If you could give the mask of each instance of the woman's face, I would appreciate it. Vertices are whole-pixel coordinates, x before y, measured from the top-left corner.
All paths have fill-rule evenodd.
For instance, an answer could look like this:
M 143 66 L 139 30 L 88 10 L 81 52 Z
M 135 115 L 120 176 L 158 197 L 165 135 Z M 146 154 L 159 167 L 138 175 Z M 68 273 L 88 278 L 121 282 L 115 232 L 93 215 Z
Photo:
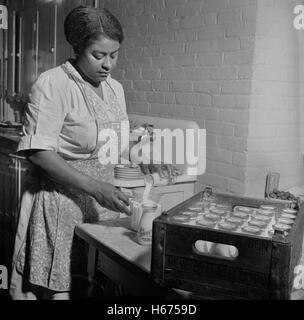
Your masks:
M 94 83 L 100 83 L 101 81 L 105 81 L 108 76 L 115 67 L 116 67 L 118 58 L 118 52 L 120 47 L 120 43 L 118 41 L 107 38 L 103 36 L 99 36 L 97 40 L 92 41 L 90 45 L 83 50 L 80 54 L 77 59 L 77 64 L 86 77 L 90 79 Z

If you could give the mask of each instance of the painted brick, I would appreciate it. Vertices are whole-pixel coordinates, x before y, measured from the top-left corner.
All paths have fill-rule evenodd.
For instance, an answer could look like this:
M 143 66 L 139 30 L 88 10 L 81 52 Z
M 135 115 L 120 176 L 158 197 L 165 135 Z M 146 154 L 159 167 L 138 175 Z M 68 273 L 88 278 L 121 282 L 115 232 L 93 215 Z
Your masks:
M 168 21 L 168 19 L 172 19 L 176 18 L 176 8 L 171 8 L 172 7 L 168 8 L 164 8 L 162 11 L 155 13 L 156 16 L 159 21 L 164 21 L 162 20 Z
M 181 22 L 180 19 L 171 19 L 168 24 L 168 29 L 171 30 L 180 30 L 181 26 L 180 27 Z
M 208 133 L 216 134 L 218 135 L 233 136 L 234 129 L 234 125 L 230 123 L 226 123 L 218 121 L 208 121 L 210 120 L 206 121 L 206 128 Z
M 205 0 L 203 6 L 203 12 L 206 13 L 213 12 L 217 12 L 228 7 L 228 1 L 226 0 L 217 1 L 213 0 Z
M 251 36 L 247 37 L 242 37 L 240 38 L 241 44 L 241 49 L 244 50 L 254 50 L 255 46 L 255 38 L 254 36 Z
M 199 105 L 199 99 L 198 95 L 196 95 L 192 93 L 176 93 L 175 95 L 176 99 L 176 103 L 178 104 L 185 105 L 191 105 L 191 106 L 195 105 Z
M 204 21 L 206 25 L 213 25 L 218 24 L 218 16 L 217 12 L 212 12 L 204 14 Z
M 245 139 L 234 138 L 228 137 L 219 137 L 218 139 L 218 143 L 220 147 L 225 149 L 238 152 L 242 152 L 246 151 L 246 147 L 247 143 Z
M 175 94 L 171 92 L 166 92 L 164 93 L 165 99 L 165 103 L 168 104 L 176 104 L 176 101 Z
M 172 118 L 181 119 L 192 119 L 193 117 L 193 108 L 190 106 L 184 106 L 176 104 L 172 105 L 170 105 L 170 116 L 171 114 Z
M 230 187 L 229 191 L 232 193 L 240 195 L 240 194 L 244 194 L 245 190 L 245 183 L 237 180 L 231 179 L 230 180 Z
M 143 49 L 143 51 L 142 55 L 145 56 L 151 57 L 160 56 L 161 54 L 161 48 L 157 46 L 153 45 L 155 46 L 149 45 L 145 45 Z
M 250 135 L 250 137 L 255 138 L 275 138 L 277 135 L 277 128 L 276 126 L 272 126 L 268 124 L 255 124 L 254 127 L 249 127 Z
M 243 168 L 234 166 L 230 164 L 212 162 L 208 168 L 208 172 L 221 175 L 222 176 L 239 180 L 240 181 L 244 181 L 245 179 L 245 171 Z
M 227 26 L 226 35 L 228 37 L 237 37 L 254 36 L 256 31 L 256 27 L 255 23 L 249 24 L 250 23 L 246 24 L 243 23 L 239 25 L 231 25 Z
M 198 82 L 194 82 L 194 92 L 198 92 L 210 94 L 216 94 L 220 93 L 220 84 L 217 82 L 205 81 L 202 81 Z
M 222 82 L 221 91 L 224 94 L 240 94 L 238 95 L 246 94 L 250 94 L 251 92 L 251 81 L 243 80 L 240 80 L 236 81 L 230 81 Z
M 205 53 L 207 54 L 202 54 L 197 56 L 197 64 L 200 66 L 217 66 L 222 64 L 222 55 L 218 53 Z
M 283 137 L 289 138 L 294 137 L 295 137 L 298 135 L 298 131 L 297 127 L 292 124 L 288 125 L 277 125 L 275 126 L 276 130 L 276 136 L 280 138 Z
M 135 38 L 140 35 L 142 36 L 146 36 L 148 33 L 148 26 L 147 22 L 141 23 L 139 23 L 139 21 L 137 26 L 128 26 L 124 31 L 127 37 L 133 37 Z
M 201 2 L 195 1 L 197 2 L 192 2 L 190 6 L 188 2 L 186 5 L 180 6 L 177 9 L 176 15 L 180 18 L 186 17 L 193 16 L 200 14 L 202 2 Z
M 201 67 L 202 68 L 196 68 L 186 67 L 182 69 L 185 79 L 190 80 L 196 81 L 209 80 L 210 78 L 210 72 L 209 68 L 205 68 Z
M 235 100 L 234 96 L 224 95 L 213 95 L 212 100 L 212 104 L 214 107 L 225 108 L 234 108 L 235 106 Z
M 233 153 L 232 156 L 232 164 L 235 166 L 246 167 L 247 163 L 247 155 L 244 153 Z
M 152 61 L 153 60 L 149 57 L 144 57 L 140 56 L 142 57 L 136 57 L 131 59 L 131 61 L 132 65 L 137 67 L 140 68 L 147 68 L 151 67 Z
M 132 91 L 126 91 L 125 94 L 126 99 L 129 101 L 136 101 L 136 92 Z
M 214 108 L 209 108 L 194 106 L 193 109 L 193 120 L 194 118 L 197 122 L 199 119 L 210 120 L 216 120 L 218 117 L 218 111 Z
M 180 30 L 175 32 L 174 39 L 177 41 L 192 41 L 196 40 L 197 36 L 197 31 L 194 29 L 188 29 L 184 30 Z
M 186 5 L 187 0 L 165 0 L 165 7 L 172 8 L 173 8 L 184 5 L 185 3 Z
M 265 111 L 265 117 L 266 123 L 273 124 L 292 124 L 294 125 L 298 123 L 299 123 L 300 118 L 299 120 L 298 115 L 296 112 L 291 112 L 289 108 L 279 108 L 274 109 L 269 109 Z
M 139 79 L 141 78 L 140 69 L 126 68 L 125 71 L 125 79 Z
M 193 82 L 187 81 L 173 81 L 171 82 L 170 83 L 170 89 L 171 91 L 184 92 L 192 92 L 193 90 Z
M 242 11 L 241 8 L 237 8 L 235 9 L 227 9 L 219 11 L 219 24 L 224 24 L 222 25 L 230 24 L 234 24 L 237 22 L 241 22 L 242 15 Z
M 165 116 L 169 115 L 170 111 L 170 105 L 166 104 L 162 104 L 152 103 L 151 106 L 151 115 L 160 116 Z
M 252 0 L 229 0 L 229 7 L 233 8 L 244 7 L 249 6 L 251 1 Z M 257 1 L 259 0 L 254 0 Z
M 257 16 L 257 6 L 255 5 L 251 5 L 253 6 L 243 7 L 242 10 L 242 21 L 248 23 L 252 23 L 256 22 Z
M 219 113 L 219 120 L 227 122 L 231 122 L 235 124 L 241 124 L 245 125 L 248 124 L 249 120 L 249 112 L 245 111 L 237 110 L 220 110 Z
M 248 154 L 252 153 L 256 153 L 260 152 L 260 143 L 259 139 L 254 138 L 254 139 L 249 136 L 247 139 L 247 150 Z
M 133 90 L 133 81 L 131 80 L 120 80 L 120 82 L 123 87 L 125 91 L 132 90 Z
M 239 95 L 235 96 L 235 106 L 236 108 L 245 109 L 249 109 L 250 105 L 250 98 L 252 98 L 248 95 Z
M 266 181 L 266 178 L 267 174 L 271 171 L 272 171 L 270 167 L 260 168 L 249 167 L 247 168 L 246 179 L 248 182 L 258 180 L 265 179 L 264 181 Z
M 163 93 L 159 92 L 147 92 L 146 94 L 147 100 L 148 102 L 153 103 L 163 103 L 165 102 L 164 95 Z
M 230 66 L 224 66 L 220 67 L 217 67 L 212 69 L 211 72 L 211 79 L 214 80 L 225 80 L 225 79 L 229 80 L 237 79 L 238 75 L 238 72 L 236 67 Z
M 137 91 L 139 92 L 135 92 L 135 101 L 142 102 L 147 102 L 147 100 L 146 93 L 142 91 Z
M 189 80 L 184 73 L 183 68 L 175 68 L 173 69 L 165 69 L 161 71 L 161 78 L 167 80 L 177 80 L 175 79 L 182 80 Z
M 265 179 L 263 180 L 259 180 L 252 182 L 250 182 L 246 183 L 245 194 L 245 195 L 253 197 L 262 198 L 264 197 L 265 183 Z
M 290 139 L 284 138 L 277 139 L 271 138 L 273 139 L 266 139 L 264 137 L 260 145 L 260 150 L 262 153 L 269 152 L 279 152 L 283 150 L 288 153 L 290 151 L 296 150 L 298 147 L 298 138 L 288 138 Z
M 198 102 L 200 106 L 206 107 L 210 107 L 212 104 L 212 97 L 210 95 L 206 94 L 199 94 L 198 97 Z
M 167 3 L 167 1 L 164 2 L 163 0 L 155 0 L 151 1 L 145 1 L 145 11 L 148 12 L 153 12 L 162 11 Z
M 186 46 L 186 52 L 191 53 L 198 53 L 209 52 L 211 48 L 211 41 L 206 40 L 204 41 L 189 41 Z
M 206 152 L 206 156 L 208 160 L 220 162 L 226 163 L 230 163 L 231 165 L 232 159 L 232 153 L 233 152 L 222 149 L 219 149 L 214 147 L 212 148 L 207 148 Z
M 251 51 L 238 51 L 240 52 L 228 53 L 224 53 L 224 64 L 229 65 L 245 65 L 252 64 L 253 60 L 253 52 Z
M 153 39 L 152 41 L 153 45 L 165 44 L 169 42 L 173 41 L 174 37 L 174 32 L 172 31 L 168 32 L 153 35 Z
M 160 70 L 152 68 L 145 68 L 147 69 L 142 69 L 142 75 L 143 79 L 152 80 L 156 80 L 161 78 L 161 75 Z
M 133 82 L 133 86 L 135 90 L 137 90 L 150 91 L 152 87 L 151 86 L 151 81 L 149 80 L 134 80 Z
M 196 56 L 187 54 L 188 55 L 178 55 L 174 57 L 174 64 L 175 66 L 179 66 L 183 67 L 184 66 L 189 67 L 194 66 L 195 62 L 195 57 Z
M 214 135 L 207 133 L 206 138 L 206 144 L 207 148 L 211 147 L 212 145 L 212 147 L 217 146 L 217 137 L 218 136 Z
M 251 79 L 252 79 L 253 71 L 253 70 L 252 66 L 240 66 L 238 73 L 238 77 L 240 80 Z
M 137 2 L 136 5 L 131 5 L 126 8 L 126 16 L 129 18 L 127 19 L 128 21 L 130 17 L 135 16 L 139 16 L 143 14 L 144 12 L 144 3 L 140 2 Z
M 212 40 L 212 50 L 223 52 L 224 51 L 234 51 L 239 50 L 241 46 L 241 42 L 239 38 L 224 38 L 222 39 L 218 39 Z
M 225 27 L 221 25 L 213 25 L 209 26 L 204 26 L 204 28 L 200 28 L 202 29 L 198 32 L 198 39 L 201 40 L 211 40 L 225 37 Z
M 136 102 L 131 102 L 129 103 L 128 104 L 128 112 L 132 114 L 148 114 L 149 110 L 149 105 L 148 103 Z
M 173 43 L 163 44 L 161 47 L 161 53 L 164 55 L 168 54 L 168 55 L 172 54 L 177 55 L 175 54 L 180 54 L 185 52 L 185 45 L 184 43 L 177 42 Z
M 225 95 L 213 95 L 213 101 L 212 99 L 213 106 L 221 108 L 226 108 L 243 109 L 247 109 L 249 106 L 249 97 L 247 96 L 243 96 Z
M 202 15 L 198 16 L 190 16 L 182 18 L 180 23 L 180 27 L 185 29 L 192 28 L 196 28 L 204 26 L 205 22 L 204 21 L 204 16 Z
M 216 190 L 224 192 L 228 192 L 230 188 L 230 182 L 228 178 L 222 177 L 218 175 L 214 174 L 207 173 L 200 177 L 200 181 L 202 185 L 202 189 L 206 186 L 210 186 Z
M 153 57 L 152 60 L 152 68 L 162 68 L 160 69 L 168 68 L 172 68 L 174 64 L 174 62 L 173 57 L 169 56 L 162 56 L 158 57 Z
M 152 24 L 151 22 L 148 26 L 148 33 L 153 35 L 154 34 L 160 34 L 167 31 L 168 29 L 168 23 L 166 22 L 155 22 Z
M 157 91 L 168 91 L 169 89 L 169 82 L 164 80 L 153 80 L 152 83 L 152 90 Z
M 234 125 L 234 136 L 238 138 L 248 138 L 249 133 L 248 128 L 248 126 L 246 125 Z

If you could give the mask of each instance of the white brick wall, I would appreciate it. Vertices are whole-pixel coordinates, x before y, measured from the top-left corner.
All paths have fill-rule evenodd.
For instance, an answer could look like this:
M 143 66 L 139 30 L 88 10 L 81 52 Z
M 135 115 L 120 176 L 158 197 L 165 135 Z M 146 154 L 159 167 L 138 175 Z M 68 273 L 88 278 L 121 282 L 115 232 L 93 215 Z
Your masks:
M 119 66 L 114 75 L 119 80 L 127 84 L 126 91 L 128 112 L 184 119 L 193 119 L 203 128 L 207 128 L 207 158 L 207 171 L 213 173 L 202 176 L 201 182 L 225 191 L 244 192 L 245 180 L 245 166 L 238 166 L 238 157 L 245 156 L 246 146 L 245 136 L 248 131 L 248 111 L 250 99 L 253 49 L 252 40 L 254 34 L 252 24 L 256 12 L 255 1 L 213 0 L 106 0 L 102 3 L 117 15 L 125 28 L 126 39 L 122 47 Z
M 113 76 L 123 83 L 126 92 L 128 112 L 174 118 L 195 120 L 203 128 L 207 128 L 207 173 L 201 177 L 200 183 L 210 185 L 219 190 L 227 192 L 244 193 L 261 196 L 264 190 L 266 173 L 277 168 L 282 172 L 283 187 L 291 186 L 298 178 L 301 166 L 297 151 L 292 156 L 290 163 L 287 161 L 290 150 L 299 150 L 298 131 L 294 125 L 300 122 L 297 107 L 298 96 L 295 90 L 295 83 L 298 75 L 297 52 L 293 51 L 295 38 L 291 22 L 290 1 L 280 0 L 105 0 L 101 2 L 118 16 L 124 27 L 126 38 L 121 50 L 119 65 Z
M 253 65 L 251 102 L 248 147 L 247 172 L 245 194 L 263 197 L 263 189 L 265 185 L 265 176 L 268 171 L 278 171 L 281 176 L 279 188 L 286 189 L 303 183 L 303 160 L 301 154 L 301 141 L 300 137 L 301 119 L 301 109 L 299 89 L 299 45 L 297 37 L 299 35 L 293 27 L 293 2 L 284 0 L 268 1 L 260 0 L 258 4 L 256 29 L 255 50 Z

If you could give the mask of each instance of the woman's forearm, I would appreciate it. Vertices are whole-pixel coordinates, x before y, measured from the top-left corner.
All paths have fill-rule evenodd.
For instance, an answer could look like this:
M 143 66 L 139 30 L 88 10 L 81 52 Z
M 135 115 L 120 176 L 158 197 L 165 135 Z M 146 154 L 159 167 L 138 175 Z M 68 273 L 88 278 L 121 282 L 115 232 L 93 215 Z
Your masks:
M 89 194 L 93 196 L 96 183 L 96 181 L 92 178 L 80 172 L 72 167 L 59 155 L 53 151 L 42 150 L 35 153 L 28 157 L 33 163 L 43 169 L 47 174 L 50 178 L 61 184 L 76 188 Z

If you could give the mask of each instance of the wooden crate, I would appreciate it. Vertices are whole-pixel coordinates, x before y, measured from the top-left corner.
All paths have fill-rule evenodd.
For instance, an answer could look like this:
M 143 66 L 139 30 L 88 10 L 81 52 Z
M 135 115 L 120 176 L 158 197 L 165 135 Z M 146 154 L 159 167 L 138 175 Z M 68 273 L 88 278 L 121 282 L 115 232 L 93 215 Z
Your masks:
M 299 209 L 297 217 L 289 234 L 284 237 L 276 234 L 272 237 L 266 237 L 206 228 L 200 226 L 175 223 L 169 218 L 188 208 L 191 204 L 200 200 L 202 196 L 202 191 L 184 202 L 164 213 L 153 222 L 153 234 L 151 272 L 153 280 L 160 285 L 181 289 L 193 292 L 195 296 L 205 299 L 259 299 L 266 300 L 289 299 L 294 275 L 294 269 L 301 257 L 303 237 L 304 222 L 303 205 Z M 194 247 L 194 243 L 198 240 L 204 240 L 216 243 L 232 245 L 238 249 L 239 254 L 235 260 L 199 254 Z M 230 203 L 233 207 L 239 205 L 257 208 L 261 205 L 271 205 L 280 209 L 289 207 L 291 203 L 287 201 L 277 201 L 236 196 L 225 194 L 215 193 L 217 203 Z

